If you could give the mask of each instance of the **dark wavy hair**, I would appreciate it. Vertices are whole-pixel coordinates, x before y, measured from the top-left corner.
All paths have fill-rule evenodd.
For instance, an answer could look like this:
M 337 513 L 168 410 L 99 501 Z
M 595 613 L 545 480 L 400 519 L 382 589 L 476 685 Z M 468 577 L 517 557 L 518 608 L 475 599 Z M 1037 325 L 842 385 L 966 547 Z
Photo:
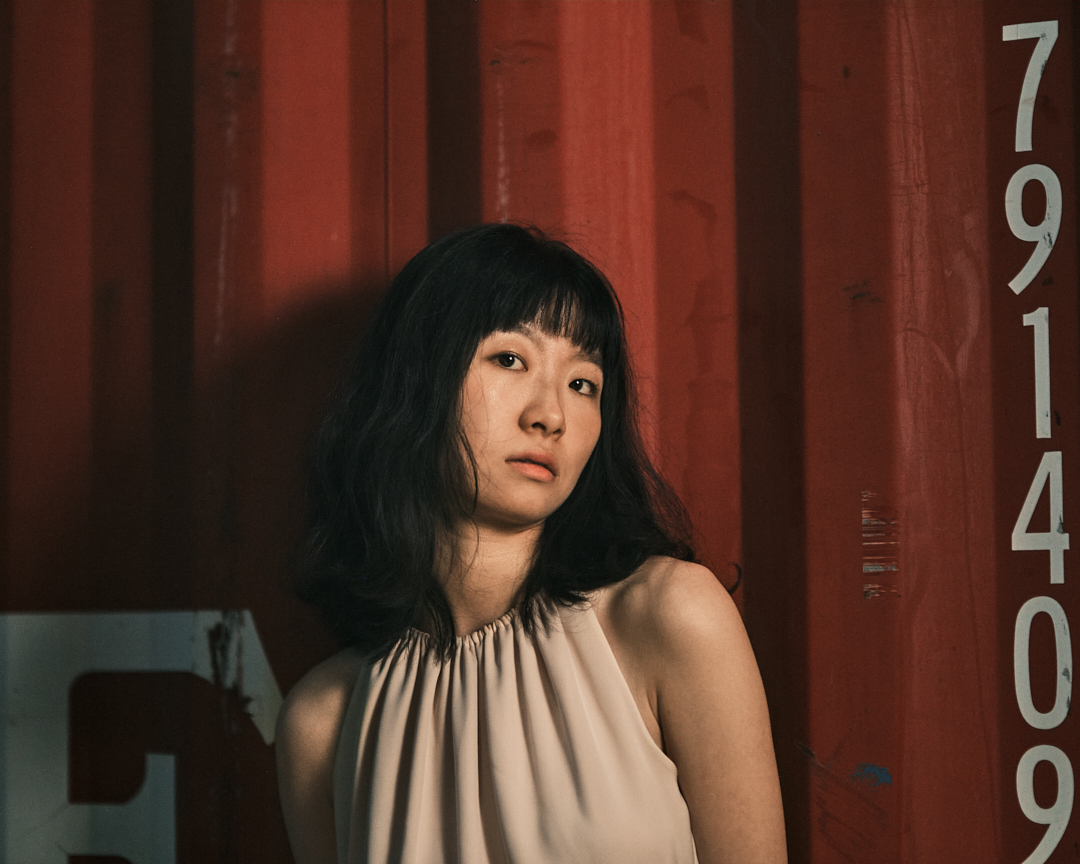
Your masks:
M 461 427 L 460 393 L 479 342 L 492 332 L 531 324 L 599 355 L 602 364 L 601 429 L 597 444 L 569 498 L 547 519 L 520 596 L 519 615 L 532 628 L 549 603 L 578 604 L 589 591 L 625 579 L 654 554 L 693 560 L 689 524 L 679 500 L 651 465 L 641 443 L 620 305 L 607 279 L 579 253 L 535 229 L 506 223 L 461 230 L 418 252 L 394 280 L 363 337 L 315 440 L 309 492 L 309 522 L 297 584 L 301 596 L 322 610 L 341 638 L 370 656 L 384 656 L 411 627 L 428 629 L 441 656 L 448 656 L 455 643 L 453 617 L 435 572 L 438 551 L 475 506 L 476 466 Z

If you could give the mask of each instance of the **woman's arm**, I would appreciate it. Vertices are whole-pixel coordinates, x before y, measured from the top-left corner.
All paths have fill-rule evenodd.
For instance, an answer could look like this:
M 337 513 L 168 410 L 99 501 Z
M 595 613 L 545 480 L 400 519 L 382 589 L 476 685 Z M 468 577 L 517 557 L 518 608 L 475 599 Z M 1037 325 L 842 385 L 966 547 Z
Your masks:
M 275 743 L 280 797 L 291 846 L 297 864 L 337 864 L 332 790 L 334 757 L 341 723 L 358 669 L 359 660 L 353 652 L 346 651 L 333 657 L 311 670 L 289 693 L 278 719 Z
M 757 665 L 738 611 L 725 589 L 706 568 L 670 559 L 654 559 L 631 579 L 619 602 L 611 605 L 624 650 L 659 725 L 664 749 L 677 766 L 679 783 L 688 806 L 699 859 L 703 864 L 783 864 L 787 859 L 781 799 L 766 702 Z

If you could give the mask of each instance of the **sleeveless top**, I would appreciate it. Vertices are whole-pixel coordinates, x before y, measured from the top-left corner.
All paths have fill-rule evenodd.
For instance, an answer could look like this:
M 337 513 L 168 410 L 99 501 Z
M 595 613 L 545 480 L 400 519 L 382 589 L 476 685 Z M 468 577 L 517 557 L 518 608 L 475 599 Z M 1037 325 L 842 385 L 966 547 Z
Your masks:
M 676 766 L 653 741 L 592 608 L 558 608 L 529 635 L 514 611 L 457 641 L 452 658 L 440 663 L 425 634 L 412 630 L 385 659 L 363 666 L 347 707 L 336 751 L 333 790 L 339 864 L 635 864 L 694 864 L 697 860 L 687 807 L 678 787 Z

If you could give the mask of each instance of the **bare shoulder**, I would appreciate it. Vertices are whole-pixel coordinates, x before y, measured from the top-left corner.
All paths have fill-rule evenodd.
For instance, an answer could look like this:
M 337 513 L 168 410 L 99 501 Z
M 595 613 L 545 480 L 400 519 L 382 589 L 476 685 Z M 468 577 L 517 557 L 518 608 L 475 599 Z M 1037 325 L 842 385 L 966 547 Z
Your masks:
M 279 791 L 290 841 L 297 864 L 326 864 L 336 859 L 332 792 L 334 759 L 342 721 L 356 681 L 366 661 L 354 650 L 345 650 L 311 669 L 290 691 L 280 712 L 277 725 L 276 746 Z
M 739 613 L 725 588 L 710 570 L 700 565 L 664 557 L 653 557 L 630 577 L 599 592 L 595 600 L 597 612 L 610 635 L 621 643 L 640 643 L 652 653 L 682 655 L 685 651 L 706 648 L 732 638 L 743 640 L 745 634 Z
M 287 743 L 313 742 L 329 735 L 336 739 L 337 729 L 364 660 L 355 650 L 347 649 L 316 665 L 292 688 L 286 698 L 278 719 L 277 741 Z
M 660 697 L 666 694 L 669 706 L 678 700 L 681 688 L 687 687 L 696 692 L 705 675 L 723 689 L 760 685 L 756 664 L 740 612 L 726 589 L 709 569 L 701 565 L 664 557 L 651 559 L 631 577 L 610 588 L 599 613 L 613 637 L 633 659 L 641 674 Z M 658 699 L 658 719 L 663 723 L 663 699 Z
M 766 702 L 754 656 L 737 607 L 714 575 L 705 567 L 665 558 L 653 558 L 629 578 L 594 594 L 594 609 L 647 724 L 677 768 L 680 788 L 688 805 L 698 856 L 702 864 L 733 861 L 778 864 L 785 861 L 783 818 Z

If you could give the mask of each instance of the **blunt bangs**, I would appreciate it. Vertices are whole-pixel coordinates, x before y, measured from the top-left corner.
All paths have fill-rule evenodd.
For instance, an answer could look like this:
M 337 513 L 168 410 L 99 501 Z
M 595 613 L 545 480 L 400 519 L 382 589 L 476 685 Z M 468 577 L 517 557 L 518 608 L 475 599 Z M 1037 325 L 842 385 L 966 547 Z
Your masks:
M 623 379 L 625 353 L 621 306 L 609 282 L 592 264 L 561 241 L 550 239 L 537 230 L 508 223 L 466 230 L 443 241 L 445 252 L 426 276 L 427 289 L 442 295 L 430 323 L 439 330 L 438 338 L 450 356 L 443 357 L 463 377 L 479 343 L 492 332 L 534 326 L 551 335 L 567 338 L 586 353 L 597 356 L 607 379 Z
M 618 363 L 622 350 L 622 334 L 619 311 L 612 298 L 605 297 L 589 290 L 592 286 L 571 285 L 558 281 L 536 291 L 536 286 L 515 296 L 509 291 L 499 294 L 490 327 L 483 328 L 488 332 L 481 334 L 481 338 L 497 330 L 511 330 L 524 326 L 534 326 L 550 335 L 566 338 L 585 353 L 596 356 L 603 366 Z

